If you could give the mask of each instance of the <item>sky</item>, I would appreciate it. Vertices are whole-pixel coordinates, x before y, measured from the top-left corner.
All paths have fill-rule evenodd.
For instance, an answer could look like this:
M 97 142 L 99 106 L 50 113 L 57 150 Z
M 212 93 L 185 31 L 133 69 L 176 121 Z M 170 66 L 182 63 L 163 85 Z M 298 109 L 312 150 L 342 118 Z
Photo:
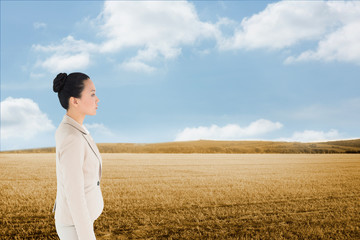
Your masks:
M 312 142 L 360 138 L 360 80 L 360 1 L 132 1 L 1 1 L 1 151 L 55 146 L 54 134 L 66 111 L 60 106 L 57 94 L 52 91 L 52 81 L 58 73 L 85 72 L 96 85 L 96 93 L 100 100 L 96 116 L 86 116 L 84 123 L 97 143 L 121 142 L 136 143 L 150 143 L 206 139 L 211 140 L 258 140 Z

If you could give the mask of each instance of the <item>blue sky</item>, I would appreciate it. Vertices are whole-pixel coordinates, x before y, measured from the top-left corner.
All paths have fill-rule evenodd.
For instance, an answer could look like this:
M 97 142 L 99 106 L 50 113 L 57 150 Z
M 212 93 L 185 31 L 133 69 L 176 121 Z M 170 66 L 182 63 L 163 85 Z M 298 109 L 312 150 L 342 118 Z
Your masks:
M 56 94 L 52 90 L 52 82 L 57 73 L 79 71 L 88 74 L 95 84 L 100 101 L 97 116 L 86 116 L 85 123 L 96 142 L 129 142 L 148 143 L 204 139 L 225 140 L 264 140 L 308 142 L 360 138 L 360 80 L 360 2 L 356 1 L 196 1 L 185 2 L 66 1 L 1 1 L 1 150 L 55 146 L 54 133 L 65 112 L 60 105 Z

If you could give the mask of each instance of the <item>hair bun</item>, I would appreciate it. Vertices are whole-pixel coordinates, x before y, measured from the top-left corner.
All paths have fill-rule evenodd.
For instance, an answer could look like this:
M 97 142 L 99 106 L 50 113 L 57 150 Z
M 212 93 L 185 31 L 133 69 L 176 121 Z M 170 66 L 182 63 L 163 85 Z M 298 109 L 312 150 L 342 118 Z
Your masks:
M 53 91 L 57 93 L 58 92 L 60 92 L 63 88 L 64 86 L 68 75 L 65 73 L 59 73 L 56 77 L 53 82 Z

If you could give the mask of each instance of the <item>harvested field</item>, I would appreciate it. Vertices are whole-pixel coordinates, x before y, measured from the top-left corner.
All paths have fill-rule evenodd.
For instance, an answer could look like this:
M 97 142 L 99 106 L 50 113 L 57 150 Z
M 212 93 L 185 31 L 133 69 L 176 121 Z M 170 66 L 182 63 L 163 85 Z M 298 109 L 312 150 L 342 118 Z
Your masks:
M 102 188 L 105 204 L 104 212 L 95 223 L 95 228 L 98 239 L 360 239 L 360 154 L 330 154 L 324 155 L 302 154 L 103 154 L 103 169 Z M 1 153 L 0 158 L 0 210 L 1 214 L 0 227 L 0 239 L 57 239 L 53 217 L 51 212 L 56 193 L 55 154 L 9 154 Z

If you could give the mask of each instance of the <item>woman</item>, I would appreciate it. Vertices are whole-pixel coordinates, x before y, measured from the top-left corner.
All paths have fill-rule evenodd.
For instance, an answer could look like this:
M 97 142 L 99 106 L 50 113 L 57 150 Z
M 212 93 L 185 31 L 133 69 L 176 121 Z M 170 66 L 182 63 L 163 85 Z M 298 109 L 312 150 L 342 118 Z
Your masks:
M 58 95 L 60 103 L 67 111 L 55 134 L 56 142 L 56 159 L 57 193 L 54 207 L 56 231 L 61 239 L 68 240 L 76 239 L 85 240 L 96 239 L 93 227 L 94 221 L 100 216 L 104 205 L 100 185 L 102 159 L 97 147 L 86 128 L 82 125 L 86 115 L 95 115 L 99 100 L 95 94 L 95 86 L 88 76 L 82 73 L 72 73 L 68 75 L 65 73 L 59 73 L 53 82 L 53 89 Z

